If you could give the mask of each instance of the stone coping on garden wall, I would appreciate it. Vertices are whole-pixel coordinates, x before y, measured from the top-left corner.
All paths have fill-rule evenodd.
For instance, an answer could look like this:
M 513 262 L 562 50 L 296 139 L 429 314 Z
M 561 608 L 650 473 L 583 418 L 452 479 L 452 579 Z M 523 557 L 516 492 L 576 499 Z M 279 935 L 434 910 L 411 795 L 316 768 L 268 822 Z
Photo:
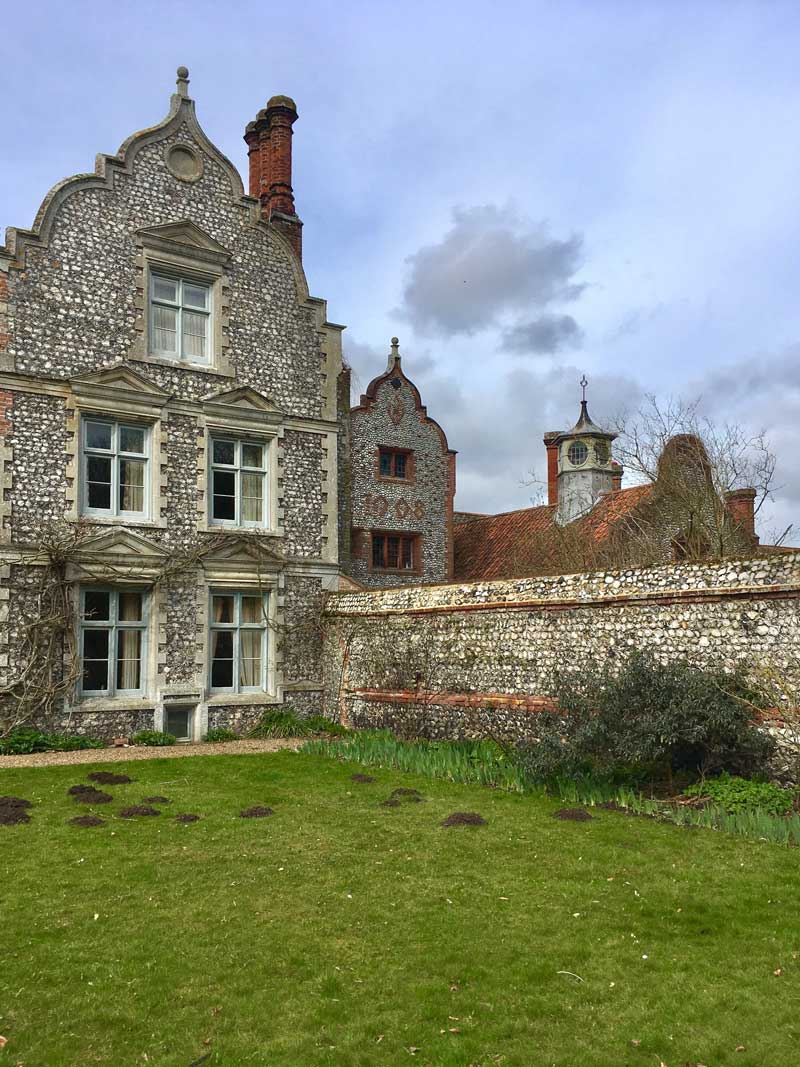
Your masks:
M 800 554 L 669 565 L 659 567 L 477 582 L 414 586 L 372 591 L 331 593 L 327 596 L 327 615 L 414 614 L 458 610 L 531 607 L 552 603 L 570 606 L 582 603 L 616 603 L 634 600 L 653 600 L 657 602 L 724 596 L 736 597 L 769 596 L 791 598 L 800 594 Z

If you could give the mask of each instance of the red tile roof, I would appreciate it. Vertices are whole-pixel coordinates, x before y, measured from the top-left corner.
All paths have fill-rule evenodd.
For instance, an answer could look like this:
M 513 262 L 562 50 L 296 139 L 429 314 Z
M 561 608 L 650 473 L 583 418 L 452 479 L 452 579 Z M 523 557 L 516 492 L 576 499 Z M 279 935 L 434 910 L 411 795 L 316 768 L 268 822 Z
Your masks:
M 557 569 L 560 544 L 556 536 L 559 529 L 554 522 L 556 509 L 555 505 L 544 505 L 491 516 L 471 516 L 467 513 L 456 513 L 454 527 L 454 579 L 459 580 L 483 580 L 551 573 Z M 653 486 L 648 484 L 611 492 L 602 498 L 588 514 L 573 524 L 579 532 L 585 535 L 589 544 L 600 545 L 608 538 L 615 524 L 626 517 L 651 494 Z

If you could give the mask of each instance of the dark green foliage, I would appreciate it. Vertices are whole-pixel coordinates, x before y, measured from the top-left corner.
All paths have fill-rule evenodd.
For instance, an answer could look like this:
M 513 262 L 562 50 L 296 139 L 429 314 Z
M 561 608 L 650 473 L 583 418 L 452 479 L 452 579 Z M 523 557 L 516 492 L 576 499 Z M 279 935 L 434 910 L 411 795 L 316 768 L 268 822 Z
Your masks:
M 131 737 L 131 743 L 137 745 L 157 747 L 162 746 L 171 746 L 175 744 L 177 739 L 174 735 L 156 730 L 142 730 Z
M 233 731 L 222 727 L 209 729 L 203 741 L 210 743 L 217 742 L 236 741 L 241 739 L 240 735 Z
M 793 790 L 785 789 L 765 781 L 756 781 L 730 775 L 725 771 L 717 777 L 694 784 L 684 791 L 686 795 L 707 798 L 729 813 L 760 810 L 775 815 L 785 815 L 792 807 L 794 796 Z
M 723 769 L 750 772 L 763 768 L 775 744 L 752 723 L 754 696 L 741 673 L 728 674 L 699 670 L 685 661 L 659 662 L 651 654 L 637 652 L 618 669 L 611 659 L 557 675 L 554 687 L 560 713 L 542 713 L 537 721 L 539 741 L 518 746 L 517 757 L 526 774 L 540 782 L 559 776 L 578 776 L 588 772 L 605 774 L 620 766 L 654 770 L 661 767 L 670 776 L 673 770 L 717 771 Z
M 105 748 L 105 742 L 99 739 L 84 736 L 53 733 L 46 733 L 30 727 L 19 727 L 0 740 L 0 755 L 10 755 L 52 751 L 71 751 L 85 749 Z
M 280 708 L 270 709 L 264 712 L 258 724 L 250 730 L 247 737 L 263 739 L 292 738 L 310 736 L 314 731 L 309 728 L 306 720 L 299 718 L 293 708 L 288 706 Z

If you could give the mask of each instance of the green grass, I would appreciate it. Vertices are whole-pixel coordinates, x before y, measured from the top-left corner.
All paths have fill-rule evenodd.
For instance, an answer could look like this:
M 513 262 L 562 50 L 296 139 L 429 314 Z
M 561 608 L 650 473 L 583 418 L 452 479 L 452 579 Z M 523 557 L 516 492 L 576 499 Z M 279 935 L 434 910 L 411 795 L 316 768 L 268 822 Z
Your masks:
M 86 810 L 65 796 L 91 766 L 0 771 L 0 792 L 34 800 L 31 824 L 0 828 L 0 1031 L 8 1040 L 0 1065 L 186 1067 L 210 1052 L 206 1065 L 277 1067 L 388 1067 L 414 1063 L 437 1067 L 684 1066 L 784 1067 L 797 1062 L 800 933 L 798 851 L 776 845 L 597 810 L 591 823 L 562 822 L 551 817 L 560 801 L 377 769 L 375 785 L 355 785 L 349 776 L 360 767 L 312 755 L 280 753 L 261 756 L 213 756 L 107 765 L 135 776 L 135 784 L 104 787 L 116 800 L 95 810 L 111 822 L 98 829 L 74 829 L 65 820 Z M 114 817 L 120 808 L 154 793 L 172 798 L 161 817 L 128 822 Z M 477 829 L 440 829 L 441 819 L 457 810 L 481 812 L 489 824 Z M 383 809 L 378 804 L 398 785 L 418 788 L 427 802 Z M 275 808 L 269 820 L 241 820 L 237 812 L 256 803 Z M 180 826 L 170 817 L 181 810 L 204 815 L 198 824 Z

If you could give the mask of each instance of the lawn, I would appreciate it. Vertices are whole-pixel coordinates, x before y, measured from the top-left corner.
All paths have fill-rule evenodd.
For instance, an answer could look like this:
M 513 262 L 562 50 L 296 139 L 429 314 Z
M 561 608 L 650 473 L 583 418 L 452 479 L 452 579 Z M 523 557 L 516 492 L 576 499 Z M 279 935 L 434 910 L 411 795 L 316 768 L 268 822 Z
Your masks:
M 115 801 L 87 809 L 66 795 L 94 766 L 0 771 L 0 792 L 33 800 L 30 824 L 0 827 L 0 1033 L 8 1039 L 0 1063 L 28 1067 L 93 1065 L 331 1067 L 416 1064 L 438 1067 L 682 1066 L 689 1064 L 783 1067 L 798 1062 L 800 950 L 798 851 L 708 831 L 692 831 L 604 810 L 585 823 L 555 819 L 558 802 L 333 762 L 323 756 L 272 754 L 105 765 L 136 778 L 132 784 L 104 787 Z M 155 793 L 171 799 L 158 817 L 123 820 L 118 811 Z M 456 810 L 482 813 L 486 826 L 442 829 L 441 820 Z M 417 788 L 425 802 L 380 806 L 395 787 Z M 93 810 L 108 822 L 92 829 L 70 826 L 66 820 Z M 237 813 L 255 804 L 275 809 L 268 819 L 241 819 Z M 174 821 L 176 812 L 198 812 L 200 821 L 185 826 Z M 378 778 L 372 785 L 350 780 L 359 769 Z

